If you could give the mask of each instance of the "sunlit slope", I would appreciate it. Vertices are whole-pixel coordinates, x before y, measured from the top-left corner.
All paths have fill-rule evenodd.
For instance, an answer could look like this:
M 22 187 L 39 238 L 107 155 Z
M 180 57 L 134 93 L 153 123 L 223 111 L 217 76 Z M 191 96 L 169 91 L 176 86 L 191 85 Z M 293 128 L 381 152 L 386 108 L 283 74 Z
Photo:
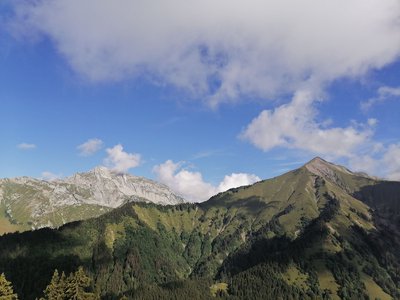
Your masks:
M 10 232 L 30 230 L 46 227 L 56 228 L 69 222 L 86 219 L 99 216 L 128 202 L 148 202 L 160 204 L 176 204 L 185 202 L 182 198 L 176 195 L 166 186 L 148 179 L 131 175 L 115 173 L 103 167 L 98 167 L 88 172 L 75 174 L 67 178 L 48 181 L 25 177 L 6 179 L 0 179 L 0 234 Z
M 84 203 L 74 203 L 61 205 L 53 202 L 50 195 L 54 192 L 45 181 L 33 180 L 27 183 L 9 180 L 3 180 L 1 184 L 2 200 L 0 206 L 0 221 L 4 224 L 12 224 L 9 226 L 0 228 L 1 233 L 30 230 L 45 227 L 57 227 L 69 222 L 98 216 L 112 209 L 109 207 Z M 72 195 L 75 193 L 88 193 L 88 191 L 82 191 L 78 190 L 73 186 L 65 186 L 71 190 L 67 191 Z
M 118 297 L 124 295 L 140 299 L 170 299 L 174 295 L 202 295 L 206 298 L 221 295 L 234 299 L 277 299 L 283 295 L 291 295 L 292 299 L 400 299 L 399 252 L 399 224 L 394 221 L 400 187 L 398 183 L 390 183 L 355 173 L 317 158 L 299 169 L 253 185 L 230 190 L 212 197 L 209 201 L 199 204 L 160 205 L 141 203 L 129 203 L 95 219 L 68 224 L 57 230 L 44 229 L 39 231 L 8 235 L 0 238 L 0 267 L 14 283 L 19 294 L 28 300 L 40 296 L 54 269 L 69 271 L 82 264 L 90 273 L 100 294 Z M 204 291 L 204 285 L 211 287 L 209 293 Z M 381 187 L 390 184 L 388 191 Z

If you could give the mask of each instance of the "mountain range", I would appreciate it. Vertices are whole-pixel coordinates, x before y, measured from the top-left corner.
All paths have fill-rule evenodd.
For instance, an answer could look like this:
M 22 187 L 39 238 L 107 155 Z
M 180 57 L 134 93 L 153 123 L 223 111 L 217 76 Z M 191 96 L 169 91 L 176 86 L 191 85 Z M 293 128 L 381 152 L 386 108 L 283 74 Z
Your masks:
M 0 269 L 10 280 L 21 299 L 34 299 L 41 296 L 55 269 L 69 273 L 82 266 L 91 278 L 93 290 L 104 299 L 119 299 L 124 296 L 130 299 L 367 299 L 400 299 L 400 182 L 382 180 L 360 173 L 356 173 L 318 157 L 299 168 L 277 177 L 221 193 L 202 203 L 184 203 L 169 205 L 141 202 L 129 202 L 119 206 L 125 200 L 117 200 L 118 207 L 98 217 L 66 224 L 57 229 L 46 228 L 20 233 L 9 233 L 0 237 Z M 114 203 L 114 198 L 104 198 L 101 203 Z
M 57 227 L 69 222 L 98 216 L 128 202 L 150 202 L 163 205 L 184 203 L 184 199 L 176 195 L 166 186 L 154 181 L 141 177 L 115 173 L 104 167 L 98 167 L 86 173 L 78 173 L 68 178 L 49 181 L 26 177 L 22 177 L 11 179 L 0 179 L 0 234 L 8 232 L 22 231 L 47 227 Z

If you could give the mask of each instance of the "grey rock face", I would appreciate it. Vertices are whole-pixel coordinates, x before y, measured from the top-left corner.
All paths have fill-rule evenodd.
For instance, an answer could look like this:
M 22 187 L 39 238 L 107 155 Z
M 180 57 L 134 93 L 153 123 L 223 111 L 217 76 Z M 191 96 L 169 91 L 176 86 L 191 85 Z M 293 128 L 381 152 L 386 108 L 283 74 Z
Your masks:
M 148 179 L 127 174 L 117 174 L 104 167 L 98 167 L 88 172 L 76 174 L 67 178 L 48 181 L 26 177 L 22 177 L 10 179 L 0 179 L 0 213 L 5 217 L 0 217 L 11 229 L 4 230 L 0 233 L 44 227 L 55 227 L 72 221 L 85 219 L 99 215 L 128 202 L 134 202 L 141 201 L 164 205 L 170 205 L 184 203 L 184 199 L 174 194 L 167 186 Z

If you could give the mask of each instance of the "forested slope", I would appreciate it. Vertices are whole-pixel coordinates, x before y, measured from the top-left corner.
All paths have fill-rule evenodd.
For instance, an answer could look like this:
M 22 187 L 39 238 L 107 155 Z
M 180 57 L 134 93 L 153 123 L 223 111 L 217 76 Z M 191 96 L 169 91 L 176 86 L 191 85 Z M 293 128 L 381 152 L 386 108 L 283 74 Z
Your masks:
M 400 183 L 381 181 L 354 173 L 317 158 L 301 168 L 278 177 L 217 195 L 204 203 L 163 206 L 143 203 L 130 203 L 98 218 L 68 224 L 56 230 L 46 229 L 18 234 L 8 234 L 0 238 L 0 272 L 5 272 L 21 299 L 32 299 L 41 296 L 55 269 L 69 273 L 82 266 L 92 279 L 93 288 L 102 298 L 117 299 L 124 295 L 134 299 L 204 299 L 215 297 L 236 299 L 400 299 L 400 265 L 399 208 Z

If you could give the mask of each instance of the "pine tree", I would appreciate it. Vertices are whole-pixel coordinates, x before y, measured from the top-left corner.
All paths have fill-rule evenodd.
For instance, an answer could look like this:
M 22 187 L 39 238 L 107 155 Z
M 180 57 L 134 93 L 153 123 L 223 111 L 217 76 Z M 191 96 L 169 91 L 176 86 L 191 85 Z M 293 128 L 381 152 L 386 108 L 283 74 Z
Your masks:
M 61 300 L 65 299 L 65 291 L 64 293 L 66 283 L 65 280 L 65 276 L 64 271 L 61 276 L 62 277 L 60 277 L 57 269 L 56 269 L 49 284 L 46 288 L 44 292 L 45 298 L 43 299 L 50 300 Z
M 100 298 L 93 293 L 88 291 L 90 287 L 90 279 L 85 273 L 82 267 L 79 267 L 75 273 L 71 273 L 67 278 L 64 272 L 59 276 L 58 270 L 55 270 L 50 283 L 46 288 L 44 292 L 45 297 L 40 300 L 96 300 Z
M 4 273 L 3 272 L 0 276 L 0 300 L 16 300 L 18 299 L 17 294 L 14 293 L 13 290 L 12 284 L 6 278 Z
M 76 300 L 93 300 L 99 298 L 95 294 L 91 292 L 86 292 L 90 286 L 90 278 L 87 276 L 82 267 L 79 267 L 75 273 L 71 273 L 68 278 L 66 285 L 65 292 L 67 299 Z

